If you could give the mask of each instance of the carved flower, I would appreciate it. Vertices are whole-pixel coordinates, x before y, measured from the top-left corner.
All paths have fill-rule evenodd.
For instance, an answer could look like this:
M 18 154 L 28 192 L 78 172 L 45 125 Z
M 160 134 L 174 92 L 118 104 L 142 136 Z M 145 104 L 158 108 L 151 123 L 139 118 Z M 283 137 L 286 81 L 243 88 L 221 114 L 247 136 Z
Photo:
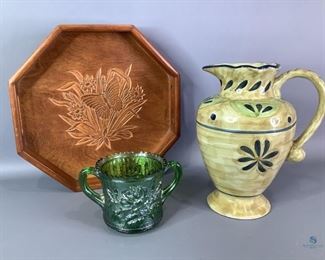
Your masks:
M 271 166 L 272 168 L 273 164 L 270 160 L 275 157 L 278 153 L 278 151 L 273 151 L 268 153 L 270 146 L 270 142 L 267 140 L 264 141 L 264 147 L 262 150 L 262 146 L 260 140 L 256 140 L 254 146 L 254 150 L 246 146 L 242 146 L 240 147 L 241 151 L 245 152 L 246 157 L 242 157 L 238 159 L 239 162 L 244 163 L 249 163 L 249 164 L 243 167 L 242 170 L 247 171 L 257 166 L 258 171 L 263 173 L 266 172 L 266 168 Z
M 144 95 L 144 91 L 143 90 L 138 84 L 134 89 L 133 96 L 134 94 L 134 99 L 139 100 L 143 100 Z
M 85 76 L 81 82 L 80 83 L 81 90 L 85 93 L 94 93 L 96 90 L 96 81 L 93 76 L 85 75 Z
M 68 114 L 73 120 L 78 121 L 78 122 L 83 120 L 84 114 L 84 105 L 80 103 L 81 104 L 75 103 L 74 104 L 70 104 L 72 105 L 68 108 Z
M 82 102 L 78 96 L 72 92 L 68 92 L 63 94 L 64 98 L 68 103 L 67 109 L 68 107 L 68 113 L 67 113 L 71 118 L 72 119 L 78 122 L 82 120 L 84 116 L 84 106 Z

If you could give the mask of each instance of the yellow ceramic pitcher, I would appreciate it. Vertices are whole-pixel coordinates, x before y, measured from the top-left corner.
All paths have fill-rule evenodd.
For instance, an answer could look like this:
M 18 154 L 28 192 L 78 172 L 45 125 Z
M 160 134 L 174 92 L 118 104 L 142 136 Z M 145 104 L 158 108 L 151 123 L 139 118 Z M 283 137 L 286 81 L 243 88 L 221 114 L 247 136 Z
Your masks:
M 216 96 L 210 97 L 202 101 L 197 112 L 197 135 L 202 156 L 209 174 L 217 189 L 210 194 L 207 199 L 210 207 L 219 214 L 233 218 L 242 219 L 254 219 L 266 215 L 271 209 L 270 203 L 262 194 L 272 181 L 286 159 L 297 162 L 303 160 L 305 156 L 303 146 L 319 126 L 325 113 L 325 85 L 318 75 L 311 71 L 299 69 L 289 71 L 279 76 L 276 76 L 279 64 L 251 63 L 239 64 L 221 64 L 206 66 L 202 68 L 220 79 L 222 92 Z M 318 91 L 319 101 L 317 110 L 307 129 L 295 141 L 296 112 L 290 103 L 281 99 L 280 91 L 283 84 L 289 79 L 294 77 L 300 77 L 310 79 Z

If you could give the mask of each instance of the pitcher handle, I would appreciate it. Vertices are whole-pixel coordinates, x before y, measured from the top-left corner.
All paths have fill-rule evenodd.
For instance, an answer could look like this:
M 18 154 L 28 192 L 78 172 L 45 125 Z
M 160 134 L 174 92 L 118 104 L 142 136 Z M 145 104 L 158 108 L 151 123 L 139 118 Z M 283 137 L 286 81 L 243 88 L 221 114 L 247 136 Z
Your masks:
M 172 182 L 168 186 L 163 189 L 162 194 L 162 203 L 163 201 L 163 204 L 166 199 L 171 193 L 175 188 L 179 182 L 181 178 L 182 174 L 182 168 L 180 164 L 176 161 L 169 161 L 166 166 L 165 171 L 166 172 L 170 169 L 172 169 L 174 172 L 174 178 Z
M 288 80 L 296 77 L 305 78 L 311 81 L 316 89 L 319 97 L 317 109 L 311 121 L 308 126 L 298 138 L 294 141 L 290 151 L 288 155 L 287 160 L 297 162 L 302 161 L 305 157 L 305 153 L 302 147 L 309 139 L 314 133 L 320 125 L 325 113 L 325 84 L 323 80 L 315 73 L 311 71 L 307 70 L 299 69 L 295 69 L 297 70 L 292 70 L 282 74 L 275 79 L 274 86 L 274 92 L 276 97 L 280 98 L 281 96 L 280 90 L 284 83 Z
M 96 192 L 92 189 L 90 187 L 87 180 L 88 175 L 93 175 L 98 178 L 100 179 L 99 175 L 98 175 L 94 169 L 94 167 L 89 167 L 82 169 L 79 176 L 79 182 L 82 190 L 85 194 L 88 197 L 97 204 L 101 207 L 104 208 L 105 201 L 103 196 Z

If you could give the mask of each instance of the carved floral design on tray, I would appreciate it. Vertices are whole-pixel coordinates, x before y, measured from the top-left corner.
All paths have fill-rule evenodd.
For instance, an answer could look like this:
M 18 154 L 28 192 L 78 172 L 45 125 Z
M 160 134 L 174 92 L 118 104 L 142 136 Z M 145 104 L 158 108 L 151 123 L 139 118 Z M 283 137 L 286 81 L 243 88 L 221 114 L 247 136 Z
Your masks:
M 124 71 L 117 68 L 108 69 L 107 74 L 103 74 L 100 68 L 95 75 L 84 75 L 76 70 L 69 71 L 75 78 L 75 80 L 68 82 L 57 90 L 62 93 L 62 99 L 60 100 L 49 98 L 52 103 L 58 106 L 63 106 L 67 108 L 67 113 L 64 115 L 57 115 L 70 126 L 66 131 L 71 137 L 77 140 L 76 145 L 80 145 L 95 146 L 98 151 L 102 146 L 111 149 L 111 143 L 115 141 L 129 139 L 133 137 L 133 130 L 138 126 L 134 124 L 130 124 L 130 121 L 133 117 L 140 118 L 139 113 L 143 105 L 148 100 L 144 99 L 145 94 L 143 88 L 139 85 L 132 85 L 132 81 L 129 75 L 132 68 L 132 64 Z

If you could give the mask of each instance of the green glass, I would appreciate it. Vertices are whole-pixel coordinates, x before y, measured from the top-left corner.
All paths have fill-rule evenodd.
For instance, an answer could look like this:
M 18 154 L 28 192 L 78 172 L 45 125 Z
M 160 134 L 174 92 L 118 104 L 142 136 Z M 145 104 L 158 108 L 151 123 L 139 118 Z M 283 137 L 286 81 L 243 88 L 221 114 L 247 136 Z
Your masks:
M 85 168 L 80 172 L 79 180 L 81 188 L 86 195 L 103 209 L 103 217 L 106 224 L 110 227 L 120 232 L 129 233 L 133 233 L 142 232 L 150 229 L 159 223 L 162 218 L 163 211 L 162 206 L 164 202 L 178 184 L 182 175 L 182 169 L 179 163 L 175 161 L 167 161 L 158 155 L 144 152 L 135 153 L 129 152 L 127 153 L 121 153 L 106 157 L 97 161 L 96 166 Z M 87 180 L 88 175 L 93 175 L 100 179 L 103 189 L 103 195 L 96 192 L 89 187 Z M 162 187 L 162 178 L 169 169 L 173 170 L 174 177 L 171 183 L 165 188 Z

